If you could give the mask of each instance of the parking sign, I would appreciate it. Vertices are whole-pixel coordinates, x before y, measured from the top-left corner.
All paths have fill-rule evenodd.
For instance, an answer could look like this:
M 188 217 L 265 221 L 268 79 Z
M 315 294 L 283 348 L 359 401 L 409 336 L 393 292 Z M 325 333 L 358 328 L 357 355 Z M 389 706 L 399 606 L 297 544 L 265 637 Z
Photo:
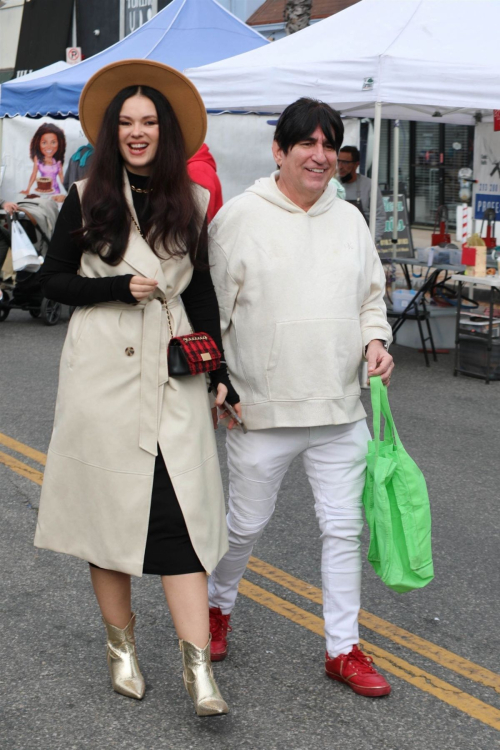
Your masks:
M 80 47 L 71 47 L 66 49 L 66 62 L 70 64 L 75 64 L 81 62 L 82 58 L 82 51 Z

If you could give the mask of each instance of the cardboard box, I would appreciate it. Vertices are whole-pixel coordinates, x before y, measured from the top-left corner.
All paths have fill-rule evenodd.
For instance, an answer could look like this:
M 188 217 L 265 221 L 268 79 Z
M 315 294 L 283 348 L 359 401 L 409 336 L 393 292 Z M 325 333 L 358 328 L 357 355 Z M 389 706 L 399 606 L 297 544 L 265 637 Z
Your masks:
M 487 250 L 486 246 L 472 246 L 464 245 L 462 249 L 462 264 L 467 266 L 466 273 L 468 275 L 478 277 L 486 277 L 486 270 Z

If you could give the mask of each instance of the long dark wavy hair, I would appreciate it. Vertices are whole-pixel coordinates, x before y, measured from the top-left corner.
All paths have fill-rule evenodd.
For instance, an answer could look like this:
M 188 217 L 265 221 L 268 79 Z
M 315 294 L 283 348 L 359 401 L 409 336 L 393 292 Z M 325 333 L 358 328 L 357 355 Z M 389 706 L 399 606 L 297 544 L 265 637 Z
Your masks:
M 76 233 L 80 238 L 85 251 L 96 253 L 109 265 L 117 265 L 123 257 L 128 243 L 131 221 L 123 190 L 123 160 L 119 150 L 118 137 L 119 117 L 124 101 L 137 94 L 141 94 L 152 101 L 156 109 L 159 126 L 159 142 L 148 185 L 152 189 L 147 198 L 145 213 L 150 215 L 144 231 L 150 246 L 158 257 L 181 257 L 188 253 L 195 268 L 208 268 L 202 258 L 197 258 L 197 245 L 203 218 L 196 204 L 187 170 L 184 140 L 177 118 L 168 100 L 156 89 L 145 86 L 130 86 L 120 91 L 111 102 L 106 110 L 96 145 L 82 202 L 83 228 Z
M 64 161 L 66 146 L 66 140 L 65 135 L 62 129 L 50 123 L 44 123 L 36 131 L 30 143 L 30 156 L 33 161 L 35 155 L 40 163 L 44 163 L 45 157 L 41 150 L 41 146 L 40 146 L 42 137 L 47 134 L 53 134 L 57 137 L 58 143 L 57 150 L 53 157 L 54 162 L 60 161 L 62 164 Z

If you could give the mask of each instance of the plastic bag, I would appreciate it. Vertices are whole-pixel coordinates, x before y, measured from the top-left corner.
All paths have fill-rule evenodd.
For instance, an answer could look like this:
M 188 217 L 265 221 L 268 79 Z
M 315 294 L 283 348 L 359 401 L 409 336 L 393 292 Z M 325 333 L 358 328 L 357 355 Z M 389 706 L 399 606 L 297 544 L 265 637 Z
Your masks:
M 13 268 L 15 272 L 20 271 L 37 272 L 43 262 L 43 258 L 38 255 L 37 251 L 18 220 L 13 220 L 11 226 L 11 244 Z

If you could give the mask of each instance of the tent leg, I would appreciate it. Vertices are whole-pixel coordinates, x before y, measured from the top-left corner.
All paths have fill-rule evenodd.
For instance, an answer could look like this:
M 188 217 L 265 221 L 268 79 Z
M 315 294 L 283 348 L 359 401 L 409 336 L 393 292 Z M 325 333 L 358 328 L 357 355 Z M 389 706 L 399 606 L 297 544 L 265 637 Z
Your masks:
M 400 124 L 399 120 L 394 121 L 393 139 L 394 143 L 393 148 L 393 218 L 392 241 L 392 257 L 395 258 L 397 253 L 398 231 L 398 207 L 399 185 L 399 146 Z M 393 290 L 394 286 L 395 282 L 393 282 Z
M 369 227 L 373 240 L 375 240 L 376 222 L 377 199 L 379 164 L 380 144 L 381 122 L 382 102 L 375 102 L 374 137 L 373 157 L 372 162 L 370 205 L 370 212 Z

